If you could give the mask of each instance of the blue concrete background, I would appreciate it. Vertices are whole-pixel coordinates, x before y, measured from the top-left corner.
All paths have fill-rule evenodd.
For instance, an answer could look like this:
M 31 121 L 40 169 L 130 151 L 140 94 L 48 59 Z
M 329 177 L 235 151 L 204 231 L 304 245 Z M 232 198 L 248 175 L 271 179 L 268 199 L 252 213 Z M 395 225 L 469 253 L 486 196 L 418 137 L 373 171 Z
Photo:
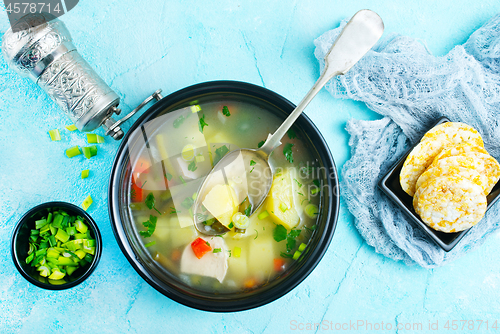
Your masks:
M 276 333 L 293 332 L 312 323 L 337 324 L 362 321 L 387 328 L 390 323 L 393 330 L 345 327 L 340 332 L 365 333 L 494 332 L 491 327 L 500 317 L 499 235 L 494 235 L 479 249 L 442 268 L 429 270 L 392 261 L 379 255 L 361 239 L 353 225 L 352 217 L 342 203 L 337 230 L 327 253 L 312 274 L 294 290 L 277 301 L 258 309 L 232 314 L 212 314 L 191 309 L 175 303 L 154 290 L 138 276 L 121 253 L 112 233 L 107 211 L 107 181 L 118 143 L 107 140 L 96 158 L 88 161 L 82 158 L 68 159 L 63 154 L 65 148 L 86 143 L 81 133 L 62 131 L 62 142 L 50 142 L 46 131 L 71 124 L 40 89 L 11 71 L 0 56 L 0 183 L 2 187 L 0 205 L 0 333 L 45 333 L 59 332 L 140 333 Z M 178 1 L 87 0 L 79 3 L 76 8 L 62 18 L 68 27 L 80 52 L 112 88 L 120 94 L 123 109 L 128 112 L 159 87 L 167 94 L 193 84 L 211 80 L 228 79 L 245 81 L 264 86 L 298 103 L 319 76 L 319 66 L 313 55 L 313 40 L 360 9 L 369 8 L 379 13 L 384 20 L 387 33 L 398 33 L 421 39 L 434 55 L 444 55 L 456 45 L 465 42 L 469 35 L 500 10 L 498 0 L 339 1 L 335 0 L 287 1 L 184 0 Z M 98 268 L 86 282 L 68 291 L 50 292 L 33 287 L 17 272 L 10 259 L 9 242 L 14 224 L 26 210 L 42 202 L 58 199 L 79 205 L 89 193 L 95 200 L 89 212 L 97 221 L 104 239 L 104 251 Z M 380 118 L 363 104 L 345 100 L 336 100 L 323 90 L 305 111 L 326 137 L 339 169 L 349 157 L 348 136 L 344 128 L 347 119 L 375 119 Z M 5 9 L 0 7 L 0 37 L 9 28 Z M 475 322 L 473 327 L 463 329 L 460 320 L 481 320 L 489 322 L 489 330 Z M 80 181 L 79 174 L 84 167 L 92 169 L 90 178 Z M 451 320 L 457 320 L 458 330 L 453 330 Z M 450 331 L 444 327 L 449 320 Z

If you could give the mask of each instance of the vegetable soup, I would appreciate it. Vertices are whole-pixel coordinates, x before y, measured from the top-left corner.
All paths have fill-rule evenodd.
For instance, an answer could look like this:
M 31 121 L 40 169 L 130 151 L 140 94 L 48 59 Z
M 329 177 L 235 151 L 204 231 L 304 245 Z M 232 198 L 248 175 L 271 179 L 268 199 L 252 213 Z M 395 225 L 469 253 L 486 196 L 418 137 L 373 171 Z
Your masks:
M 205 99 L 201 98 L 174 111 L 159 116 L 142 126 L 139 141 L 129 145 L 131 168 L 128 197 L 130 214 L 133 218 L 138 236 L 154 261 L 185 284 L 199 290 L 221 294 L 252 290 L 278 278 L 307 251 L 308 243 L 315 230 L 322 199 L 321 175 L 314 149 L 307 146 L 302 139 L 303 135 L 299 129 L 292 128 L 282 140 L 282 145 L 271 154 L 270 161 L 274 176 L 270 193 L 260 207 L 249 217 L 251 203 L 243 180 L 238 175 L 231 177 L 225 185 L 214 186 L 205 194 L 198 195 L 199 187 L 212 168 L 225 154 L 238 148 L 256 148 L 262 146 L 269 133 L 273 133 L 281 123 L 280 118 L 264 108 L 243 99 L 220 96 L 216 103 L 213 96 Z M 212 215 L 204 220 L 204 227 L 221 233 L 218 237 L 201 234 L 194 226 L 193 206 L 198 196 L 202 196 L 203 209 Z M 254 172 L 255 162 L 248 162 L 250 173 Z

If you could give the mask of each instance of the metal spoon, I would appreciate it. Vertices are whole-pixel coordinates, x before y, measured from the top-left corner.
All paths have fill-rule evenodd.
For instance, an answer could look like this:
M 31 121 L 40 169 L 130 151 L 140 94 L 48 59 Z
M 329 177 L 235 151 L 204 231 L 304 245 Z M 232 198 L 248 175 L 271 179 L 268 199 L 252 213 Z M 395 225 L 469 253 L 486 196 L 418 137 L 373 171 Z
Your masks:
M 196 229 L 205 235 L 218 235 L 226 232 L 227 228 L 213 228 L 207 224 L 208 217 L 213 217 L 207 212 L 202 204 L 205 197 L 215 185 L 233 183 L 236 177 L 246 177 L 247 183 L 242 188 L 242 193 L 247 192 L 251 207 L 249 216 L 259 208 L 269 193 L 273 179 L 272 169 L 269 164 L 269 155 L 281 144 L 280 140 L 287 132 L 305 108 L 329 80 L 335 76 L 344 74 L 366 54 L 382 36 L 384 28 L 382 20 L 375 12 L 368 10 L 361 10 L 354 15 L 344 28 L 325 57 L 325 67 L 322 74 L 311 89 L 295 109 L 275 132 L 269 135 L 263 146 L 259 149 L 237 149 L 224 156 L 215 166 L 202 184 L 194 206 L 194 220 Z

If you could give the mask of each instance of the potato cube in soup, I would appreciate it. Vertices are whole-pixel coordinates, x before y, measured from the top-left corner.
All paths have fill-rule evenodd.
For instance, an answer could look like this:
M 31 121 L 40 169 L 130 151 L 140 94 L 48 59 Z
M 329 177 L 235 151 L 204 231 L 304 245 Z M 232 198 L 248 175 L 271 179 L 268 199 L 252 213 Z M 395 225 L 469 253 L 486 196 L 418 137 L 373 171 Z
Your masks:
M 295 206 L 293 191 L 293 180 L 292 175 L 289 171 L 285 170 L 281 173 L 278 173 L 274 178 L 269 195 L 264 205 L 266 209 L 276 224 L 280 224 L 289 230 L 297 226 L 300 220 L 299 215 Z
M 171 229 L 170 219 L 167 217 L 159 217 L 157 220 L 156 226 L 154 234 L 159 240 L 164 241 L 169 241 L 167 240 L 168 238 L 170 233 L 169 232 Z
M 233 189 L 228 185 L 222 185 L 218 184 L 211 189 L 206 196 L 202 204 L 221 224 L 227 227 L 231 224 L 231 219 L 233 215 L 237 212 L 239 203 L 237 202 L 237 198 L 235 193 Z
M 247 251 L 246 247 L 240 247 L 241 251 L 239 258 L 234 256 L 234 255 L 229 258 L 228 269 L 229 267 L 229 272 L 231 276 L 234 280 L 239 281 L 243 281 L 248 275 Z
M 261 236 L 252 241 L 249 246 L 248 263 L 248 269 L 250 273 L 253 273 L 252 277 L 253 276 L 260 281 L 262 281 L 270 277 L 273 272 L 274 260 L 274 246 L 276 243 L 271 237 L 265 236 Z
M 196 229 L 192 224 L 188 226 L 180 228 L 179 223 L 178 217 L 170 217 L 170 224 L 169 228 L 171 229 L 170 234 L 171 238 L 170 239 L 170 244 L 172 248 L 176 248 L 187 244 L 194 240 L 197 235 Z

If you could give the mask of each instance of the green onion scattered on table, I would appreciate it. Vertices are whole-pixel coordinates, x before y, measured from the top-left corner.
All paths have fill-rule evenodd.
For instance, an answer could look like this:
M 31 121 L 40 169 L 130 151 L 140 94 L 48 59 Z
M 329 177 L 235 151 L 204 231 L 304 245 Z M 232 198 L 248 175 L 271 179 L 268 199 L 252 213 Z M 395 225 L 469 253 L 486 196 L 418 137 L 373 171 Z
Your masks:
M 88 177 L 89 175 L 89 170 L 83 170 L 81 173 L 81 178 L 84 179 Z
M 96 240 L 92 237 L 84 218 L 70 215 L 64 211 L 60 210 L 58 211 L 50 212 L 47 216 L 35 222 L 35 229 L 32 228 L 29 239 L 29 250 L 25 262 L 36 268 L 40 276 L 40 280 L 46 283 L 48 278 L 49 284 L 63 284 L 68 282 L 64 278 L 72 275 L 78 268 L 83 267 L 92 262 L 95 255 L 96 245 Z M 77 230 L 86 232 L 77 234 Z
M 49 131 L 49 135 L 52 141 L 60 141 L 61 139 L 60 133 L 58 129 L 54 129 Z
M 77 129 L 76 125 L 72 124 L 72 125 L 65 126 L 65 128 L 69 131 L 73 131 L 77 130 Z
M 82 153 L 77 145 L 66 150 L 66 155 L 69 157 L 67 158 L 71 158 L 79 155 L 82 154 Z
M 90 159 L 92 157 L 97 155 L 97 146 L 93 145 L 89 147 L 83 147 L 82 149 L 84 156 L 88 159 Z
M 104 138 L 102 136 L 95 134 L 87 134 L 87 139 L 88 143 L 104 143 Z
M 91 195 L 88 195 L 86 199 L 84 200 L 82 204 L 82 208 L 86 211 L 87 211 L 89 207 L 90 207 L 93 202 L 92 197 L 91 199 Z

